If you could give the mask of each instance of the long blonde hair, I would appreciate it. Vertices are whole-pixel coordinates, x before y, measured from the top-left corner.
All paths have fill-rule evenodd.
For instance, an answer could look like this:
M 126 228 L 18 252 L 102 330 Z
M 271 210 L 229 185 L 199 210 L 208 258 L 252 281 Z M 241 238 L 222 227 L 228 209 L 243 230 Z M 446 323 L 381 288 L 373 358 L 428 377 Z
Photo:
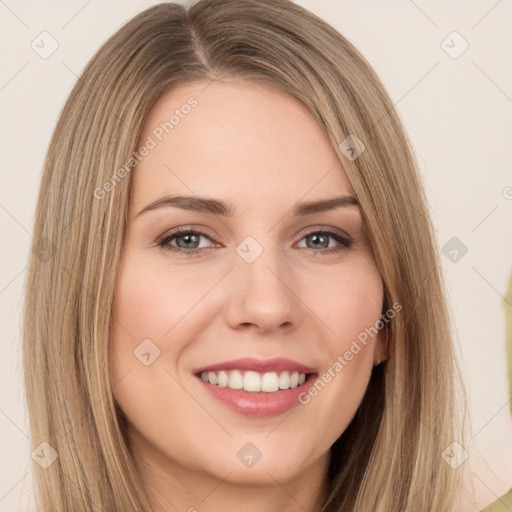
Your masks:
M 365 397 L 350 426 L 333 445 L 325 511 L 440 512 L 452 510 L 460 479 L 459 472 L 443 460 L 443 450 L 462 437 L 456 390 L 462 389 L 453 346 L 433 232 L 413 152 L 390 99 L 369 63 L 346 39 L 320 18 L 287 0 L 199 0 L 187 6 L 167 2 L 153 6 L 131 19 L 100 48 L 81 74 L 61 112 L 45 160 L 36 213 L 28 275 L 24 316 L 23 365 L 33 447 L 47 441 L 59 457 L 46 468 L 34 464 L 40 511 L 150 511 L 149 499 L 130 455 L 125 418 L 110 392 L 118 383 L 109 381 L 108 343 L 112 321 L 111 310 L 115 282 L 126 223 L 131 172 L 100 197 L 96 192 L 130 159 L 137 146 L 142 127 L 152 107 L 163 94 L 179 84 L 232 77 L 265 83 L 293 95 L 311 111 L 339 156 L 362 210 L 365 227 L 384 285 L 384 311 L 397 301 L 403 309 L 388 325 L 389 359 L 374 369 Z M 366 146 L 359 158 L 347 158 L 340 143 L 353 134 Z

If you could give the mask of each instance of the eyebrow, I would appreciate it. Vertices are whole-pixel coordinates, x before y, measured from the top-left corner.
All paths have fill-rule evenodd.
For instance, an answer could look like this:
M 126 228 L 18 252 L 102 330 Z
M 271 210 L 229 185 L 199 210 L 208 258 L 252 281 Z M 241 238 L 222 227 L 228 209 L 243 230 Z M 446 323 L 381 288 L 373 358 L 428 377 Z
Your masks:
M 136 216 L 136 218 L 148 212 L 165 207 L 172 207 L 204 213 L 225 217 L 233 217 L 235 213 L 235 208 L 232 203 L 206 197 L 190 196 L 177 196 L 167 195 L 145 206 Z M 359 204 L 356 198 L 351 196 L 346 195 L 315 201 L 307 202 L 303 202 L 295 204 L 291 211 L 291 216 L 303 216 L 326 211 L 342 207 L 358 206 Z

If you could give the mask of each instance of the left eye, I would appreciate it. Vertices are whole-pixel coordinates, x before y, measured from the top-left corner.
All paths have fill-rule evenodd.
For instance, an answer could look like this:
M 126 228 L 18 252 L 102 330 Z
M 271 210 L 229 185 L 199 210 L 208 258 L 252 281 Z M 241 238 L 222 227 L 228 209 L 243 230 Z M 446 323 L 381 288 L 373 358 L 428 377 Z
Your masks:
M 176 252 L 180 252 L 188 255 L 202 252 L 206 247 L 200 247 L 200 238 L 212 239 L 203 232 L 192 230 L 178 230 L 161 239 L 157 244 L 166 250 Z M 323 230 L 325 231 L 315 231 L 305 234 L 301 240 L 306 240 L 306 244 L 311 243 L 313 245 L 305 248 L 324 253 L 330 253 L 348 249 L 352 244 L 352 240 L 336 232 Z M 337 244 L 330 247 L 330 239 L 336 240 Z M 172 242 L 176 242 L 175 246 Z
M 313 243 L 313 247 L 306 247 L 315 250 L 321 248 L 330 249 L 321 251 L 322 252 L 332 252 L 340 250 L 349 248 L 353 242 L 350 239 L 335 232 L 327 231 L 316 231 L 307 234 L 303 237 L 306 241 L 310 241 Z M 330 247 L 329 244 L 329 239 L 333 239 L 337 242 L 338 246 Z M 327 245 L 324 247 L 325 241 Z

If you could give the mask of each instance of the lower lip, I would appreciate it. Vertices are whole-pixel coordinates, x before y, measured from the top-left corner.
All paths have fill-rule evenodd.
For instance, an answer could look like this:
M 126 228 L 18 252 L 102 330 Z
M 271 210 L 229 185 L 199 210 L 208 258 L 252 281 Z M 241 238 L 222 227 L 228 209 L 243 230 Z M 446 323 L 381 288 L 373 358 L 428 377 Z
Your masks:
M 205 382 L 200 377 L 196 376 L 202 386 L 218 400 L 238 413 L 249 416 L 258 417 L 269 417 L 276 416 L 285 412 L 300 404 L 299 397 L 302 393 L 307 393 L 308 389 L 312 386 L 318 377 L 315 373 L 308 376 L 307 380 L 301 385 L 295 388 L 291 388 L 274 392 L 250 392 L 243 390 L 236 390 L 226 387 L 222 387 Z

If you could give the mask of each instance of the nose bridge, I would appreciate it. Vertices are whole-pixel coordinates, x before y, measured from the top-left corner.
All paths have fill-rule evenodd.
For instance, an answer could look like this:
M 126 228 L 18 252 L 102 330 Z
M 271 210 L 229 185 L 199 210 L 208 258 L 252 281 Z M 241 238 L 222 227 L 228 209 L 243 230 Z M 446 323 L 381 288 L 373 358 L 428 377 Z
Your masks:
M 272 242 L 272 235 L 259 237 L 262 243 L 252 236 L 248 236 L 237 246 L 229 293 L 230 307 L 230 321 L 236 323 L 253 323 L 266 330 L 287 323 L 296 323 L 298 307 L 292 271 L 285 260 L 285 256 L 277 245 Z

